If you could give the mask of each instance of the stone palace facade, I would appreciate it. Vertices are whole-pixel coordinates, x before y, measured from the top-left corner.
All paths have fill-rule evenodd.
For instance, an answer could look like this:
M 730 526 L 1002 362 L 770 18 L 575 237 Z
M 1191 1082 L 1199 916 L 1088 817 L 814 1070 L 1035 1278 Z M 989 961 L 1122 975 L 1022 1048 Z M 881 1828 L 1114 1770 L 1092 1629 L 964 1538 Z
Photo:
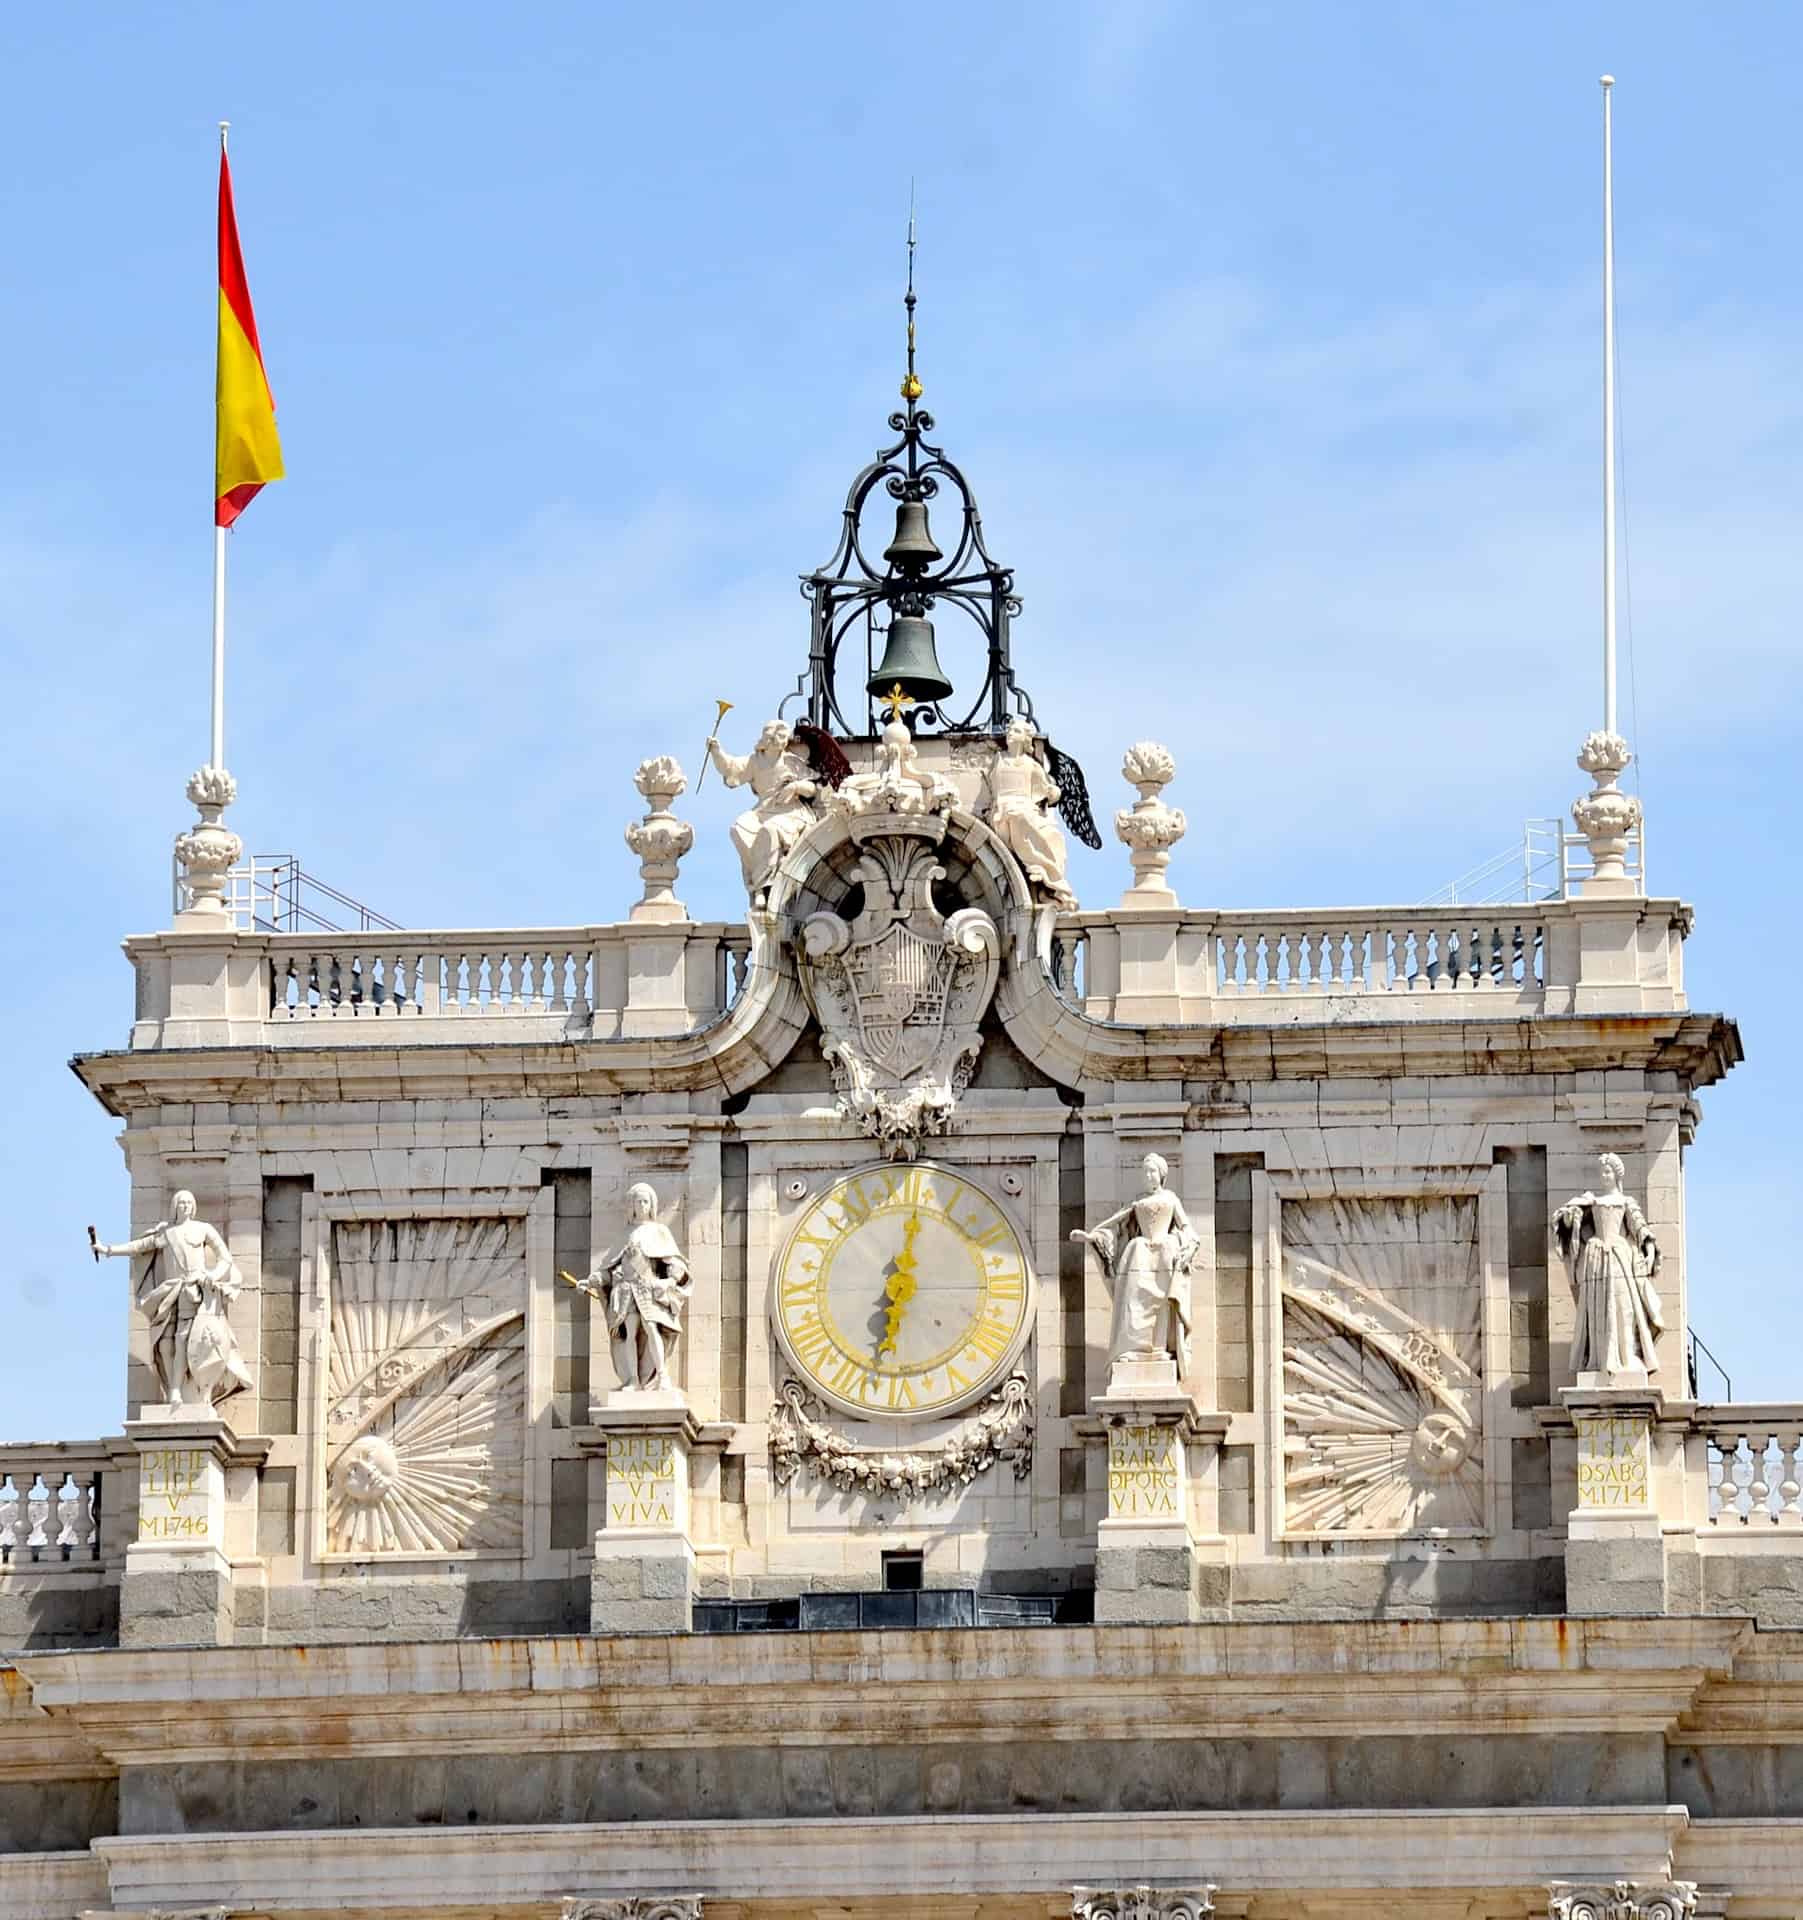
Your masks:
M 130 1030 L 74 1064 L 121 1132 L 131 1199 L 91 1250 L 133 1304 L 128 1416 L 114 1437 L 0 1449 L 0 1912 L 19 1920 L 115 1915 L 781 1920 L 800 1915 L 1675 1920 L 1803 1915 L 1803 1407 L 1700 1403 L 1689 1367 L 1684 1175 L 1704 1093 L 1740 1059 L 1735 1025 L 1686 998 L 1687 908 L 1643 892 L 1621 740 L 1591 735 L 1566 886 L 1534 904 L 1250 913 L 1183 906 L 1169 884 L 1175 757 L 1152 741 L 1125 750 L 1119 904 L 1083 910 L 1067 882 L 1068 836 L 1096 839 L 1083 772 L 1048 740 L 1012 664 L 1013 579 L 990 556 L 962 474 L 936 447 L 911 367 L 893 443 L 854 483 L 835 559 L 811 576 L 808 668 L 749 752 L 708 751 L 739 796 L 745 918 L 701 923 L 678 900 L 685 772 L 665 755 L 638 768 L 643 896 L 618 923 L 504 931 L 275 931 L 229 909 L 231 777 L 202 770 L 174 924 L 125 942 L 137 986 Z M 987 676 L 960 696 L 939 666 L 930 611 L 976 622 Z

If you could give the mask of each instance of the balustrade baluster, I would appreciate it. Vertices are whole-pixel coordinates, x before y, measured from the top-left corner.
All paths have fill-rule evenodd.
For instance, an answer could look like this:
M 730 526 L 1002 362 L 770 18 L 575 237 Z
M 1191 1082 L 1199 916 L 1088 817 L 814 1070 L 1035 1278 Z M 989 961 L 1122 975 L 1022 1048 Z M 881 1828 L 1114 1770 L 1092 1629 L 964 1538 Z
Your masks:
M 53 1503 L 52 1497 L 41 1473 L 34 1476 L 31 1486 L 26 1490 L 25 1503 L 28 1522 L 25 1544 L 30 1548 L 34 1560 L 50 1542 L 47 1528 Z
M 1749 1524 L 1758 1525 L 1768 1523 L 1773 1518 L 1769 1500 L 1770 1486 L 1767 1477 L 1767 1452 L 1770 1445 L 1770 1435 L 1763 1430 L 1752 1435 L 1750 1442 L 1751 1464 L 1751 1478 L 1747 1487 Z
M 1738 1490 L 1734 1481 L 1735 1445 L 1731 1438 L 1717 1431 L 1708 1435 L 1710 1523 L 1725 1526 L 1738 1516 Z
M 0 1565 L 10 1561 L 21 1543 L 20 1534 L 22 1515 L 21 1492 L 9 1471 L 0 1475 Z
M 1803 1442 L 1803 1430 L 1792 1428 L 1779 1431 L 1775 1438 L 1780 1457 L 1778 1495 L 1775 1516 L 1776 1524 L 1786 1527 L 1803 1526 L 1803 1463 L 1799 1459 L 1799 1449 Z
M 98 1559 L 100 1550 L 99 1531 L 99 1474 L 93 1470 L 71 1471 L 69 1479 L 75 1491 L 73 1524 L 76 1544 L 76 1558 Z

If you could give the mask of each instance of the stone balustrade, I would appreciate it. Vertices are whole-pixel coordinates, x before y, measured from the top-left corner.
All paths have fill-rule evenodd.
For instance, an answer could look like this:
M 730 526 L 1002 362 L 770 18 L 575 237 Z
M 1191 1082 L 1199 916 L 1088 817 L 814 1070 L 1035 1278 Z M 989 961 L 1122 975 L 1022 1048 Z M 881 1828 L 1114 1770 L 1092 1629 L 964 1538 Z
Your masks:
M 1060 917 L 1053 945 L 1052 971 L 1059 994 L 1093 1018 L 1128 1024 L 1174 1021 L 1227 1025 L 1281 1024 L 1301 1018 L 1356 1015 L 1363 1001 L 1373 1019 L 1516 1017 L 1520 1014 L 1682 1009 L 1682 942 L 1689 929 L 1689 911 L 1677 902 L 1556 900 L 1526 906 L 1452 909 L 1301 909 L 1264 912 L 1080 913 Z
M 1702 1406 L 1697 1409 L 1693 1430 L 1704 1442 L 1707 1488 L 1706 1525 L 1713 1535 L 1731 1537 L 1803 1532 L 1803 1403 Z
M 111 1453 L 102 1442 L 0 1445 L 0 1572 L 17 1576 L 69 1565 L 94 1566 L 102 1559 L 102 1506 Z
M 1675 901 L 1547 901 L 1523 908 L 1226 911 L 1122 909 L 1059 916 L 1049 962 L 1057 994 L 1091 1018 L 1123 1025 L 1281 1025 L 1316 1018 L 1463 1019 L 1683 1009 L 1682 951 L 1689 911 Z M 747 981 L 751 936 L 739 922 L 640 922 L 552 929 L 305 934 L 193 930 L 136 937 L 125 944 L 139 975 L 134 1049 L 238 1043 L 281 1046 L 394 1044 L 408 1037 L 552 1040 L 700 1032 L 731 1011 Z
M 228 929 L 142 936 L 125 943 L 138 975 L 134 1049 L 203 1044 L 316 1045 L 396 1044 L 426 1038 L 557 1040 L 700 1030 L 730 1011 L 747 979 L 751 937 L 744 924 L 681 922 L 550 929 L 277 933 Z

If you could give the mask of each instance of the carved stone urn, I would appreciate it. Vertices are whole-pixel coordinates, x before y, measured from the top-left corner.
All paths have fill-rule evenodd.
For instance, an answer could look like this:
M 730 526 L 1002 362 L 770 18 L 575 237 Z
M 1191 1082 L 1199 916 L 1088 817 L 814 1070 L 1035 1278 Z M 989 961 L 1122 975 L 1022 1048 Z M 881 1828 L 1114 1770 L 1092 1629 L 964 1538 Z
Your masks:
M 1129 748 L 1122 762 L 1122 775 L 1140 796 L 1132 808 L 1119 810 L 1114 818 L 1116 835 L 1128 849 L 1135 878 L 1123 896 L 1120 906 L 1127 910 L 1170 910 L 1179 904 L 1166 876 L 1172 848 L 1184 837 L 1188 827 L 1184 813 L 1163 803 L 1161 792 L 1175 777 L 1176 763 L 1169 750 L 1157 742 L 1140 742 Z
M 186 795 L 201 816 L 194 826 L 175 837 L 175 855 L 181 867 L 186 897 L 185 912 L 221 916 L 226 912 L 224 896 L 226 876 L 243 855 L 243 840 L 222 823 L 223 811 L 238 797 L 235 778 L 223 768 L 205 766 L 195 771 L 187 782 Z
M 629 823 L 625 830 L 625 842 L 639 858 L 644 891 L 640 901 L 632 906 L 629 917 L 634 922 L 684 922 L 688 917 L 686 907 L 673 896 L 680 861 L 693 845 L 693 826 L 674 817 L 670 805 L 687 788 L 686 776 L 673 755 L 658 755 L 641 762 L 633 781 L 650 808 L 643 819 Z
M 1598 892 L 1624 892 L 1632 887 L 1624 864 L 1630 836 L 1642 817 L 1639 799 L 1619 790 L 1619 777 L 1633 759 L 1627 741 L 1619 734 L 1598 730 L 1586 736 L 1576 760 L 1580 768 L 1594 779 L 1593 791 L 1574 802 L 1571 815 L 1588 842 L 1592 861 L 1592 873 L 1585 886 Z

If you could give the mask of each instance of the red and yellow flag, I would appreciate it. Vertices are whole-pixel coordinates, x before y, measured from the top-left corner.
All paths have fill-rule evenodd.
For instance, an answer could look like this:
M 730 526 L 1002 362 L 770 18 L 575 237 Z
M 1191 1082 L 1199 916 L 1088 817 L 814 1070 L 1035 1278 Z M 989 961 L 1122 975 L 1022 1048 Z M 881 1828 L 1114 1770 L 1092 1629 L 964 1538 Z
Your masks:
M 218 223 L 219 287 L 217 369 L 216 525 L 228 528 L 265 484 L 285 476 L 272 395 L 267 381 L 237 233 L 228 160 L 222 148 L 220 160 Z

